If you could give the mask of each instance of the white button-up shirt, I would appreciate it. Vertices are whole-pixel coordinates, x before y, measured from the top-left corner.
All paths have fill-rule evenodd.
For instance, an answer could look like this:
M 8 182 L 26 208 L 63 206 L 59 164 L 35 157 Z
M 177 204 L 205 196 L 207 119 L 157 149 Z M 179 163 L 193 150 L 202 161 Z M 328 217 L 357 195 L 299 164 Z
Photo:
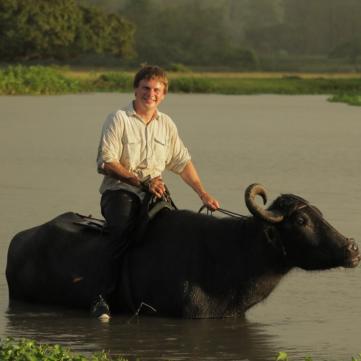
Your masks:
M 104 174 L 103 167 L 104 163 L 118 161 L 127 169 L 137 175 L 140 180 L 143 180 L 149 176 L 152 178 L 161 175 L 165 168 L 177 173 L 181 173 L 191 158 L 187 149 L 184 145 L 179 136 L 176 126 L 169 116 L 158 111 L 152 120 L 147 124 L 136 114 L 132 102 L 128 107 L 110 114 L 105 121 L 103 127 L 99 145 L 97 158 L 98 172 Z M 141 196 L 141 189 L 107 175 L 106 174 L 100 187 L 101 193 L 107 190 L 125 189 L 135 193 Z

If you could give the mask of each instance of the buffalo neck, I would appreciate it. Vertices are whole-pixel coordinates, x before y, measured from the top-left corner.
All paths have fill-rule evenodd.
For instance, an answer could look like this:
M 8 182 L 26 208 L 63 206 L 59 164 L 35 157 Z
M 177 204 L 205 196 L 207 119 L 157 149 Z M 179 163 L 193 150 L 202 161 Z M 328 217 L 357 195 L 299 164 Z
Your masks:
M 219 229 L 228 229 L 222 237 L 209 236 L 207 240 L 200 242 L 200 246 L 202 255 L 199 259 L 198 270 L 187 281 L 187 289 L 193 298 L 208 300 L 209 304 L 208 310 L 214 308 L 214 313 L 222 313 L 227 316 L 238 316 L 246 311 L 250 307 L 267 297 L 277 285 L 282 277 L 290 269 L 286 266 L 283 254 L 267 241 L 264 231 L 265 224 L 261 221 L 251 218 L 244 220 L 225 219 L 214 225 L 214 234 L 219 234 Z

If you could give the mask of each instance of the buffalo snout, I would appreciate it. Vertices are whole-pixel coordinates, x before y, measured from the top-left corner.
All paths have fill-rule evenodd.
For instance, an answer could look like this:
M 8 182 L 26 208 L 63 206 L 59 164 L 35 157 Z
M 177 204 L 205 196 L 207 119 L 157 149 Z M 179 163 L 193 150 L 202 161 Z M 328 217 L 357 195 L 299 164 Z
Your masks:
M 346 263 L 345 267 L 347 267 L 351 268 L 356 267 L 360 263 L 361 257 L 361 256 L 358 245 L 355 240 L 351 238 L 347 240 L 346 251 Z

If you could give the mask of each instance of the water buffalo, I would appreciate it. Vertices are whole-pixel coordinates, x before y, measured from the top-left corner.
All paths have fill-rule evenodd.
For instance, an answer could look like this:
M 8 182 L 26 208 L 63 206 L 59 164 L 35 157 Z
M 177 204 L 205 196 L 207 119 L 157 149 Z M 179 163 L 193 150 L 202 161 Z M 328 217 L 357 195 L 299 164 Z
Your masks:
M 78 216 L 73 213 L 66 213 L 43 225 L 21 232 L 14 237 L 9 248 L 6 274 L 9 287 L 10 299 L 39 303 L 88 308 L 92 299 L 113 276 L 117 275 L 117 283 L 111 295 L 112 311 L 133 312 L 143 302 L 158 310 L 156 315 L 191 318 L 216 318 L 241 316 L 248 309 L 268 296 L 286 273 L 296 266 L 306 270 L 322 270 L 338 267 L 357 267 L 361 258 L 356 242 L 342 235 L 327 223 L 318 209 L 302 198 L 291 194 L 280 195 L 267 210 L 256 201 L 258 195 L 267 203 L 265 188 L 258 184 L 253 184 L 246 189 L 245 196 L 246 204 L 252 216 L 241 218 L 218 218 L 208 215 L 179 210 L 161 212 L 149 225 L 142 241 L 129 249 L 121 263 L 114 268 L 107 252 L 107 235 L 77 225 Z

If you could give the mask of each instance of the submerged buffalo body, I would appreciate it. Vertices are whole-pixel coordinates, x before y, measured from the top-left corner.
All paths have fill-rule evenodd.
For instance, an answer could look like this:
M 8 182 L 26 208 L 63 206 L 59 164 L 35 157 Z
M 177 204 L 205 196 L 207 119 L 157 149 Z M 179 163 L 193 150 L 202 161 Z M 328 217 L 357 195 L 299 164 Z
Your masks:
M 326 222 L 318 209 L 300 197 L 292 195 L 280 195 L 267 210 L 256 203 L 256 196 L 261 196 L 266 204 L 266 191 L 261 185 L 253 184 L 246 191 L 246 203 L 253 216 L 243 218 L 219 218 L 187 211 L 163 211 L 148 226 L 143 241 L 129 249 L 122 261 L 115 268 L 107 249 L 107 235 L 78 226 L 75 213 L 66 213 L 43 225 L 21 232 L 14 237 L 9 248 L 6 274 L 9 287 L 10 299 L 38 303 L 64 305 L 70 307 L 88 308 L 95 296 L 114 282 L 114 275 L 117 281 L 112 291 L 111 304 L 113 311 L 134 312 L 142 302 L 156 309 L 158 315 L 193 318 L 235 317 L 243 315 L 245 311 L 269 295 L 284 275 L 292 268 L 299 267 L 308 270 L 322 270 L 337 267 L 356 267 L 361 259 L 356 242 L 342 235 Z

